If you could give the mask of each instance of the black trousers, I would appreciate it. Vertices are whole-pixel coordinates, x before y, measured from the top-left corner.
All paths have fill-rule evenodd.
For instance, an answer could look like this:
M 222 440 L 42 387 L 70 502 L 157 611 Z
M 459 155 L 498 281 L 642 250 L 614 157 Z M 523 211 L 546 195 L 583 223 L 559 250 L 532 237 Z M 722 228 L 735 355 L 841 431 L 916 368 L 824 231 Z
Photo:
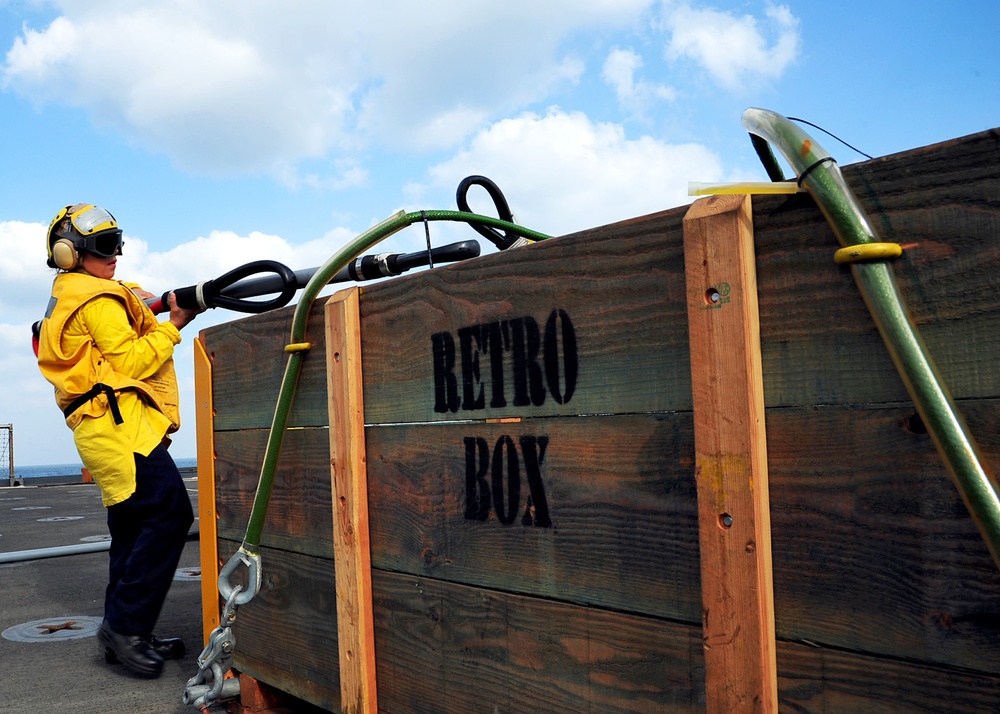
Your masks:
M 107 521 L 111 537 L 109 579 L 106 591 L 104 620 L 112 630 L 123 635 L 148 635 L 152 633 L 175 574 L 193 518 L 193 511 L 187 491 L 176 466 L 165 447 L 160 445 L 147 458 L 135 453 L 136 471 L 136 491 L 126 500 L 107 508 Z

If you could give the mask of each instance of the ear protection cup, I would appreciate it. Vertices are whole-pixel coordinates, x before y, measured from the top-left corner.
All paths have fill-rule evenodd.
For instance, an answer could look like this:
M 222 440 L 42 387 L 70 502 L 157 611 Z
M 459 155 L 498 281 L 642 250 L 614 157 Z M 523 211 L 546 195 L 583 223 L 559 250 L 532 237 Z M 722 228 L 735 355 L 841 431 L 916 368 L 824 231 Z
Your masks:
M 72 270 L 79 264 L 80 256 L 75 246 L 71 240 L 63 238 L 59 238 L 52 245 L 52 259 L 58 269 L 67 270 Z

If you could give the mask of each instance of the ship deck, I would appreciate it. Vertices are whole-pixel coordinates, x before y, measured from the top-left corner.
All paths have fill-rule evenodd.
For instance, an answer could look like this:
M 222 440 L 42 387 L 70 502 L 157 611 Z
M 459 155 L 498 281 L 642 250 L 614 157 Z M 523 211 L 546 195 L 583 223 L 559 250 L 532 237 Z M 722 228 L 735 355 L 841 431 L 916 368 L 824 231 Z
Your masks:
M 186 681 L 197 672 L 196 660 L 202 649 L 200 569 L 196 519 L 157 628 L 157 635 L 183 637 L 188 651 L 182 659 L 167 662 L 162 677 L 152 680 L 133 677 L 120 665 L 107 665 L 94 635 L 102 616 L 108 564 L 107 551 L 0 563 L 0 591 L 4 597 L 0 615 L 0 685 L 4 712 L 73 712 L 77 714 L 118 712 L 164 714 L 197 711 L 181 702 Z M 108 537 L 105 513 L 96 484 L 51 483 L 52 479 L 28 479 L 28 486 L 0 487 L 0 554 L 105 541 Z M 197 480 L 194 473 L 182 471 L 197 514 Z

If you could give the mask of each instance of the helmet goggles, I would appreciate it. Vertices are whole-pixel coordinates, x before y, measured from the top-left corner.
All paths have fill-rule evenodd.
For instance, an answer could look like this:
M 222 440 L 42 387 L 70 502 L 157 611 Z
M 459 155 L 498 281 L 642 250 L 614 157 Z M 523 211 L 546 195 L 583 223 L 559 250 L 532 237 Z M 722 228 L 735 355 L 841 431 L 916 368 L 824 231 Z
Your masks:
M 82 240 L 78 242 L 79 249 L 100 257 L 109 258 L 121 254 L 123 243 L 122 231 L 118 229 L 97 234 L 86 236 Z

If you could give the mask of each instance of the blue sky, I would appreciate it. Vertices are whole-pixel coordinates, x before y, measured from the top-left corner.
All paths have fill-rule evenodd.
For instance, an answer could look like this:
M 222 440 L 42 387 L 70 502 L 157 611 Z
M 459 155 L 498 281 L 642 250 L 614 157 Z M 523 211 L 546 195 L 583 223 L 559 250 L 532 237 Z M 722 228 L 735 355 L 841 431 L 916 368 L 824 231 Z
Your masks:
M 993 0 L 946 2 L 674 2 L 670 0 L 507 0 L 503 3 L 300 0 L 294 3 L 76 0 L 0 0 L 0 341 L 0 379 L 6 388 L 0 423 L 14 423 L 18 465 L 77 462 L 71 438 L 32 359 L 27 330 L 44 308 L 52 275 L 44 266 L 44 230 L 59 207 L 84 200 L 110 209 L 124 229 L 127 245 L 117 273 L 156 292 L 206 279 L 254 258 L 274 258 L 298 269 L 319 265 L 347 240 L 397 210 L 454 208 L 455 186 L 466 174 L 486 174 L 502 187 L 520 224 L 556 235 L 685 204 L 687 182 L 766 178 L 739 120 L 744 108 L 756 106 L 814 121 L 872 156 L 882 156 L 1000 126 L 1000 4 Z M 216 309 L 189 326 L 177 356 L 186 424 L 175 440 L 175 457 L 195 455 L 190 342 L 198 328 L 239 317 Z M 424 242 L 422 230 L 410 229 L 378 249 L 416 251 Z M 863 158 L 821 133 L 813 136 L 844 165 Z M 435 243 L 475 237 L 469 230 L 435 224 Z

